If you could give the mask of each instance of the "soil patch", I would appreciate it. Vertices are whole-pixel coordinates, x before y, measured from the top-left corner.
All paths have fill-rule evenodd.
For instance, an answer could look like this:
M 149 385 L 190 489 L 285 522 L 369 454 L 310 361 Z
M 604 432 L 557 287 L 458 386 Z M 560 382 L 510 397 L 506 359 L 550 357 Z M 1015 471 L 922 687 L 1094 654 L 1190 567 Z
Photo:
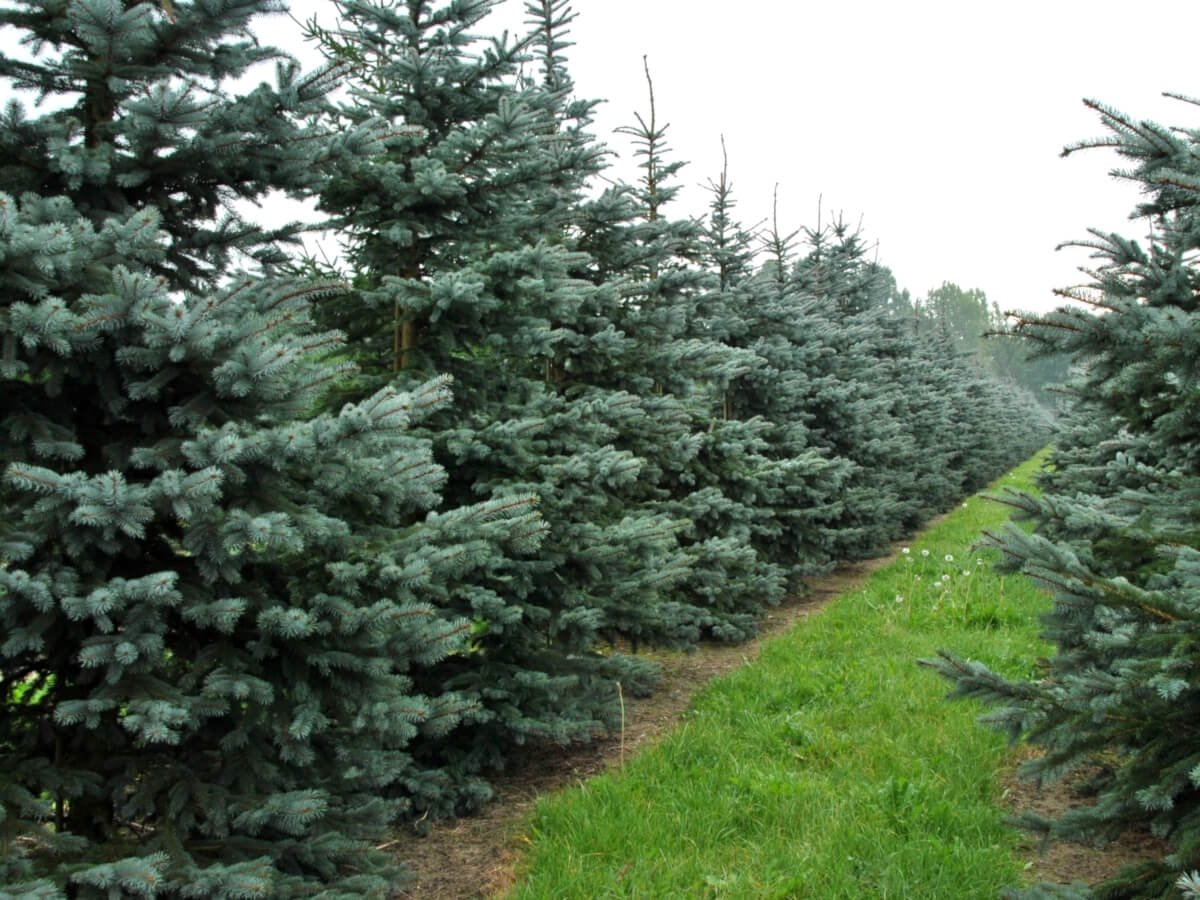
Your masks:
M 1094 886 L 1116 875 L 1126 866 L 1161 858 L 1171 851 L 1167 843 L 1147 833 L 1128 831 L 1116 841 L 1099 846 L 1089 843 L 1058 841 L 1043 846 L 1040 837 L 1031 834 L 1022 846 L 1029 881 L 1068 884 L 1078 881 Z M 1036 755 L 1037 749 L 1024 745 L 1015 752 L 1011 767 L 1002 773 L 1003 804 L 1014 815 L 1030 811 L 1046 818 L 1057 818 L 1069 809 L 1091 802 L 1078 786 L 1086 781 L 1086 771 L 1080 770 L 1069 773 L 1060 780 L 1039 787 L 1035 782 L 1017 778 L 1016 770 L 1020 763 Z

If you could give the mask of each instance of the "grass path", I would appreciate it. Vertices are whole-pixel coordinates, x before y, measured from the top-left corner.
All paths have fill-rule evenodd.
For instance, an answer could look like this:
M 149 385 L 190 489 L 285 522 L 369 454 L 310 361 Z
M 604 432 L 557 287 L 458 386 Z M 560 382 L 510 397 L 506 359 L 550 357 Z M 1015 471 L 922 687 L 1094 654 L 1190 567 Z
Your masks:
M 1031 674 L 1034 660 L 1048 649 L 1038 639 L 1037 615 L 1049 602 L 1023 578 L 993 574 L 988 556 L 969 551 L 980 531 L 1004 523 L 1007 507 L 973 497 L 914 540 L 892 563 L 874 572 L 863 588 L 841 597 L 785 634 L 766 643 L 758 660 L 713 683 L 697 697 L 683 724 L 618 769 L 541 800 L 524 830 L 528 842 L 510 898 L 740 898 L 991 897 L 1021 877 L 1016 834 L 1002 824 L 997 774 L 1007 758 L 1003 738 L 978 726 L 975 704 L 945 701 L 948 684 L 914 662 L 946 647 L 1014 676 Z M 992 485 L 1026 489 L 1041 460 L 1034 459 Z
M 400 887 L 399 896 L 411 900 L 477 900 L 500 897 L 514 882 L 513 869 L 520 850 L 528 841 L 527 821 L 539 798 L 622 765 L 643 747 L 651 745 L 672 729 L 678 727 L 692 707 L 692 699 L 710 682 L 755 660 L 763 646 L 836 598 L 860 589 L 874 570 L 886 565 L 901 547 L 897 543 L 889 556 L 839 565 L 834 571 L 809 581 L 807 594 L 785 598 L 783 603 L 766 614 L 757 637 L 741 644 L 704 643 L 691 652 L 643 651 L 662 665 L 662 681 L 649 696 L 627 698 L 625 727 L 621 732 L 565 748 L 555 744 L 531 748 L 492 780 L 497 797 L 477 813 L 457 820 L 435 822 L 426 830 L 401 829 L 388 844 L 409 867 L 414 876 Z

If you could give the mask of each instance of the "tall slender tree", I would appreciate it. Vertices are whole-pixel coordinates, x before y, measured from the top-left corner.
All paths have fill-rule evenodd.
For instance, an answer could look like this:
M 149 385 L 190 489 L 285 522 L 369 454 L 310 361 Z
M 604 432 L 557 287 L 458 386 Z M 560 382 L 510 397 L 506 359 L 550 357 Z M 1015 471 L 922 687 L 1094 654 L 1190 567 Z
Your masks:
M 702 258 L 714 282 L 698 303 L 700 328 L 729 346 L 750 354 L 753 364 L 714 372 L 719 404 L 719 421 L 711 429 L 719 438 L 726 494 L 747 506 L 742 514 L 760 566 L 778 567 L 788 588 L 797 589 L 803 576 L 816 574 L 831 564 L 826 530 L 841 507 L 838 496 L 846 469 L 845 461 L 833 459 L 812 445 L 807 425 L 807 384 L 820 340 L 812 330 L 810 302 L 793 290 L 788 278 L 776 276 L 790 265 L 790 244 L 774 224 L 768 235 L 775 256 L 765 272 L 756 271 L 755 257 L 764 236 L 737 223 L 733 188 L 726 163 L 718 177 L 710 181 L 710 212 L 703 235 Z M 737 451 L 744 443 L 754 450 L 752 455 Z
M 725 639 L 742 639 L 753 633 L 764 608 L 779 601 L 788 583 L 786 570 L 762 557 L 751 539 L 760 493 L 768 490 L 769 462 L 761 455 L 762 423 L 746 425 L 727 417 L 725 387 L 762 362 L 752 351 L 723 340 L 719 329 L 727 299 L 718 273 L 705 266 L 709 238 L 702 222 L 674 217 L 677 175 L 684 164 L 672 159 L 666 141 L 668 126 L 661 121 L 648 62 L 643 63 L 648 89 L 648 110 L 618 132 L 632 138 L 639 176 L 634 184 L 621 183 L 590 209 L 598 213 L 580 235 L 595 254 L 595 275 L 619 286 L 622 303 L 617 315 L 621 329 L 633 339 L 618 369 L 598 375 L 638 395 L 648 417 L 646 424 L 622 436 L 623 444 L 650 462 L 645 500 L 687 524 L 682 539 L 690 561 L 688 578 L 679 585 L 681 600 L 699 607 L 705 634 Z

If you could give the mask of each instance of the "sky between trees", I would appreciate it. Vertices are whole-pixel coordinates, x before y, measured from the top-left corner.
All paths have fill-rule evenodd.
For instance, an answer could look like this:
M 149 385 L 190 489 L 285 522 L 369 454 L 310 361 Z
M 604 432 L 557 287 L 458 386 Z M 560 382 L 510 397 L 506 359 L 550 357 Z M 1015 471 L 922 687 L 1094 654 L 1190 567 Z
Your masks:
M 862 225 L 901 285 L 918 297 L 945 281 L 983 290 L 1003 308 L 1048 308 L 1056 303 L 1051 289 L 1078 282 L 1076 267 L 1088 261 L 1080 250 L 1055 251 L 1056 244 L 1083 237 L 1090 226 L 1131 231 L 1123 216 L 1137 196 L 1133 188 L 1105 176 L 1116 160 L 1100 150 L 1060 159 L 1062 146 L 1100 134 L 1099 122 L 1081 103 L 1086 96 L 1160 122 L 1188 121 L 1190 109 L 1160 96 L 1162 92 L 1196 93 L 1192 38 L 1200 29 L 1200 5 L 1168 0 L 1147 0 L 1135 13 L 1113 0 L 1057 0 L 1052 4 L 1020 0 L 996 6 L 927 0 L 808 4 L 745 0 L 733 7 L 709 7 L 684 0 L 577 0 L 570 68 L 582 96 L 605 98 L 595 128 L 620 155 L 621 173 L 633 168 L 632 149 L 614 130 L 648 107 L 642 55 L 649 57 L 659 111 L 677 158 L 689 160 L 681 179 L 688 187 L 676 212 L 702 211 L 707 196 L 701 186 L 720 171 L 720 137 L 725 135 L 740 213 L 748 224 L 769 217 L 777 183 L 780 225 L 787 229 L 815 224 L 819 204 Z M 293 16 L 333 24 L 333 4 L 328 0 L 295 0 Z M 495 18 L 495 30 L 520 27 L 524 0 L 505 0 Z M 281 26 L 269 36 L 295 53 L 306 49 Z

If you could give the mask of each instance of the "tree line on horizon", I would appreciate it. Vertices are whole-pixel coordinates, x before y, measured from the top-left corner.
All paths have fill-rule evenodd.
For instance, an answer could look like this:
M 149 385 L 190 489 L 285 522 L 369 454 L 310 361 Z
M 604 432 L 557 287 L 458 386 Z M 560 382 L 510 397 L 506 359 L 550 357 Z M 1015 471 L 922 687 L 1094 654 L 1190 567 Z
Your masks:
M 980 288 L 965 289 L 952 282 L 944 282 L 915 300 L 907 290 L 893 290 L 887 302 L 894 315 L 910 319 L 914 331 L 934 329 L 943 333 L 958 350 L 1001 381 L 1015 385 L 1029 392 L 1049 410 L 1060 411 L 1071 405 L 1062 388 L 1070 379 L 1071 356 L 1041 348 L 1042 352 L 1034 353 L 1027 335 L 1015 330 L 1021 318 L 1004 310 Z
M 626 131 L 641 163 L 639 180 L 600 189 L 608 152 L 589 130 L 594 102 L 576 97 L 566 59 L 571 12 L 565 0 L 528 2 L 529 32 L 514 38 L 486 36 L 491 0 L 342 0 L 336 27 L 310 30 L 328 61 L 313 73 L 254 39 L 248 25 L 281 5 L 268 0 L 16 2 L 0 10 L 0 26 L 19 31 L 33 58 L 0 55 L 0 76 L 14 89 L 60 100 L 45 109 L 10 101 L 0 119 L 0 499 L 0 896 L 383 896 L 401 876 L 400 863 L 374 848 L 391 827 L 477 808 L 490 794 L 487 778 L 527 746 L 590 740 L 619 724 L 619 696 L 653 690 L 656 669 L 638 650 L 750 638 L 765 610 L 838 561 L 870 557 L 1045 444 L 1054 424 L 1032 395 L 982 367 L 940 312 L 922 329 L 893 309 L 894 280 L 844 222 L 759 236 L 738 222 L 728 171 L 713 173 L 707 217 L 673 216 L 677 171 L 652 104 Z M 264 227 L 238 215 L 238 202 L 268 203 L 276 192 L 312 199 L 345 246 L 341 272 L 297 253 L 298 226 Z M 275 64 L 275 80 L 232 95 L 225 86 L 257 65 Z

